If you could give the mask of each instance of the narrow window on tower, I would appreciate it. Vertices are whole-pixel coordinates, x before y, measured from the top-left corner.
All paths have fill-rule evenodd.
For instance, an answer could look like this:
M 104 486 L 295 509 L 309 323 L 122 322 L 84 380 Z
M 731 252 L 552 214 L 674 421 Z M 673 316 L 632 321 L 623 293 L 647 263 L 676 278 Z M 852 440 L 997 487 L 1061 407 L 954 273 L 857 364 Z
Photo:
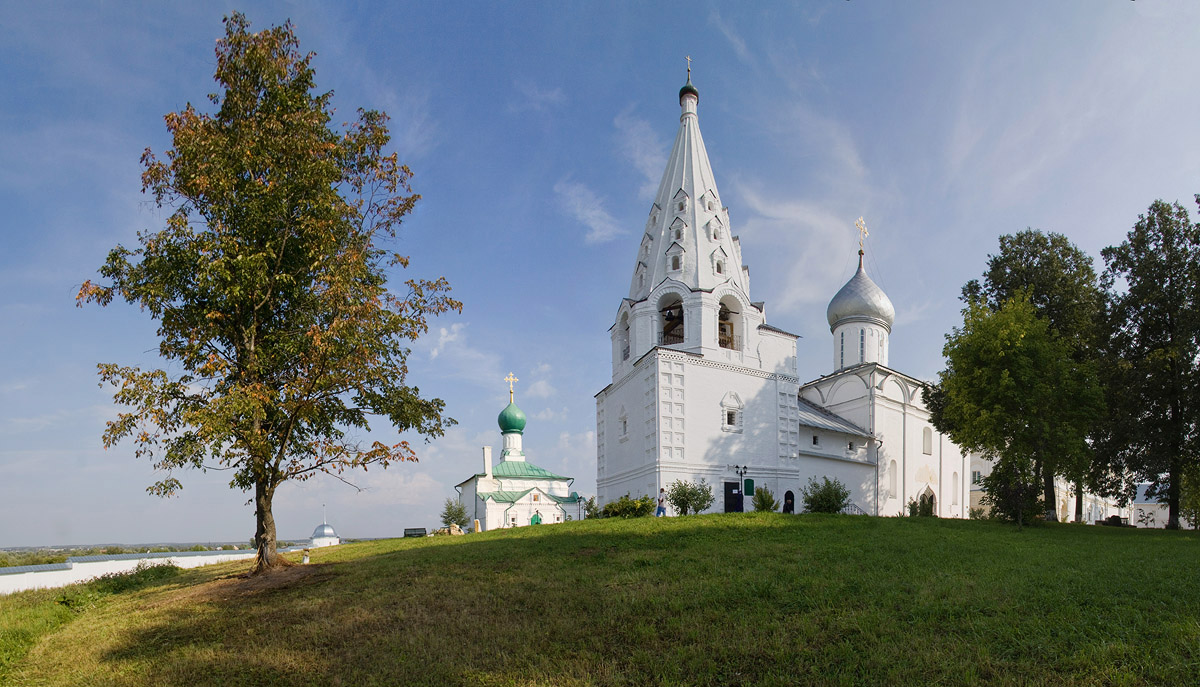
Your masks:
M 844 361 L 845 337 L 845 333 L 844 331 L 840 333 L 839 363 L 839 369 L 845 367 Z
M 677 229 L 675 230 L 675 234 L 674 236 L 675 240 L 681 240 L 682 236 L 682 234 L 681 229 Z
M 865 329 L 860 329 L 860 363 L 865 361 Z
M 672 270 L 680 270 L 680 256 L 672 256 Z
M 718 260 L 716 263 L 716 273 L 719 274 L 723 274 L 723 262 Z

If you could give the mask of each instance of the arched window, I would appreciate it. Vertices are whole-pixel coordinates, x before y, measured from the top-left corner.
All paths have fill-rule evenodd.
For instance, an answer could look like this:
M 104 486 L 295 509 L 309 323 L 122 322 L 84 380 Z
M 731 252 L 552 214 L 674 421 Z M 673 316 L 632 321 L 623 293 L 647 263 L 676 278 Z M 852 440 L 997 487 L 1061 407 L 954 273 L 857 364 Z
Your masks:
M 677 295 L 669 294 L 660 301 L 659 309 L 661 325 L 659 339 L 659 344 L 665 345 L 683 343 L 685 338 L 684 315 L 681 298 Z
M 889 477 L 889 492 L 893 497 L 898 496 L 898 469 L 896 460 L 891 460 L 888 467 Z
M 676 255 L 671 258 L 671 270 L 681 270 L 681 265 L 680 256 Z
M 723 262 L 719 260 L 716 263 L 715 270 L 717 274 L 723 274 Z
M 927 455 L 932 455 L 932 430 L 928 427 L 924 427 L 922 431 L 922 452 Z
M 954 490 L 952 496 L 952 505 L 958 505 L 959 501 L 959 493 L 960 489 L 959 480 L 959 476 L 957 472 L 952 473 L 952 484 Z
M 681 229 L 677 228 L 675 231 L 674 236 L 675 240 L 681 240 L 682 236 L 682 234 Z

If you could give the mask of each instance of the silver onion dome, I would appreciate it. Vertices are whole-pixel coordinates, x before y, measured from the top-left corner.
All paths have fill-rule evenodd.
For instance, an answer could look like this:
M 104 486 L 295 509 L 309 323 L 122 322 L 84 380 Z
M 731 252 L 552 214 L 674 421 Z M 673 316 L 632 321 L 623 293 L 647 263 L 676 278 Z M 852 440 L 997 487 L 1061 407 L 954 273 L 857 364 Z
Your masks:
M 866 321 L 880 324 L 889 332 L 894 321 L 895 311 L 890 299 L 866 274 L 862 264 L 862 257 L 860 253 L 859 267 L 856 273 L 838 292 L 830 302 L 827 311 L 827 319 L 832 331 L 838 323 L 846 321 Z

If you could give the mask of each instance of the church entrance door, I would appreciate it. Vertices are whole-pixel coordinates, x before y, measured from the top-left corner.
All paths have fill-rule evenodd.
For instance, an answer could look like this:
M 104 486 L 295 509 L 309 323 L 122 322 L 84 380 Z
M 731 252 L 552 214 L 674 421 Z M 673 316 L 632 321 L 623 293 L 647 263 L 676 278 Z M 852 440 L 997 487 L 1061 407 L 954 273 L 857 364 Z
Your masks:
M 724 503 L 724 510 L 726 513 L 735 512 L 743 512 L 743 499 L 739 482 L 724 482 L 724 492 L 725 496 Z

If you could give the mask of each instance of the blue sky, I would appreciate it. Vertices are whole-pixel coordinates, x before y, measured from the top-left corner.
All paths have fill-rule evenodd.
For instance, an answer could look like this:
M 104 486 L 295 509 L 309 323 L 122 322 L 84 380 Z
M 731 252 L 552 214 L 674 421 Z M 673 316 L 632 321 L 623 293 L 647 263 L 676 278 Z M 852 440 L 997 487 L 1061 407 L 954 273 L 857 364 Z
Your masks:
M 1064 233 L 1092 255 L 1121 238 L 1155 198 L 1181 201 L 1195 214 L 1194 194 L 1200 191 L 1200 88 L 1200 4 L 1115 0 L 1044 3 L 879 2 L 839 1 L 801 3 L 251 3 L 0 3 L 0 351 L 0 546 L 74 543 L 244 540 L 254 531 L 252 509 L 221 473 L 185 473 L 181 496 L 164 501 L 144 493 L 154 473 L 123 444 L 105 452 L 99 434 L 117 410 L 94 372 L 97 362 L 156 365 L 154 322 L 131 306 L 75 308 L 73 295 L 117 243 L 134 244 L 136 231 L 160 228 L 167 214 L 140 193 L 140 153 L 170 146 L 161 117 L 209 94 L 222 15 L 241 8 L 257 29 L 292 19 L 304 49 L 314 51 L 317 82 L 348 120 L 360 105 L 392 115 L 394 149 L 415 172 L 414 187 L 424 198 L 404 226 L 396 250 L 412 255 L 411 275 L 449 278 L 463 314 L 440 318 L 412 350 L 410 381 L 444 400 L 458 424 L 443 439 L 418 449 L 422 460 L 357 475 L 360 493 L 329 477 L 281 488 L 274 508 L 281 538 L 305 538 L 320 521 L 322 502 L 342 536 L 389 536 L 408 526 L 432 526 L 453 485 L 480 468 L 480 446 L 500 444 L 495 418 L 506 402 L 505 373 L 516 373 L 518 402 L 530 417 L 524 442 L 530 461 L 576 478 L 578 492 L 595 492 L 594 396 L 610 379 L 608 327 L 628 286 L 642 226 L 678 123 L 677 93 L 691 55 L 702 129 L 721 193 L 751 270 L 753 299 L 766 301 L 768 322 L 799 334 L 799 375 L 806 380 L 831 371 L 833 355 L 824 307 L 855 269 L 855 218 L 868 222 L 868 271 L 896 305 L 891 366 L 924 379 L 940 370 L 943 337 L 959 320 L 958 289 L 981 272 L 1000 235 L 1031 227 Z M 372 438 L 396 437 L 379 423 Z

